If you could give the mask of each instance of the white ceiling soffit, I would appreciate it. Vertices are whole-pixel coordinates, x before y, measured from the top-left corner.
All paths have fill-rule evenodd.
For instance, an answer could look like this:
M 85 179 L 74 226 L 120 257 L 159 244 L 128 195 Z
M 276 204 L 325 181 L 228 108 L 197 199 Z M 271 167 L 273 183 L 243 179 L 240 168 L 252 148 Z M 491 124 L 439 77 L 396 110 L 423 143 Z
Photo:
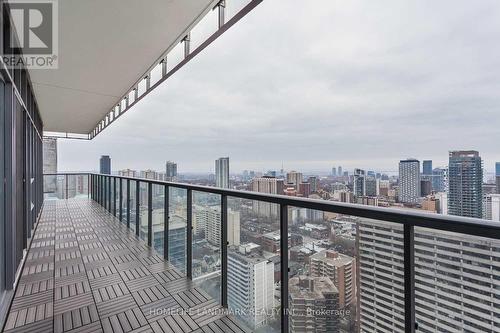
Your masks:
M 192 26 L 217 4 L 218 0 L 89 0 L 58 0 L 59 12 L 59 68 L 51 70 L 30 70 L 30 76 L 44 125 L 44 131 L 68 133 L 88 134 L 119 100 L 166 51 L 174 46 L 182 39 Z

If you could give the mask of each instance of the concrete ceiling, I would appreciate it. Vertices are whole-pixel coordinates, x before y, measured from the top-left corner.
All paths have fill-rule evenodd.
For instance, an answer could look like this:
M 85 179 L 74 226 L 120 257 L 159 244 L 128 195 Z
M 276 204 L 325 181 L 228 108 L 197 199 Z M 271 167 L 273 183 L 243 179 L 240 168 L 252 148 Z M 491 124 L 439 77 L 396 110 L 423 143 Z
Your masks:
M 200 20 L 218 1 L 210 0 L 149 0 L 145 1 L 131 0 L 59 0 L 59 68 L 50 70 L 30 69 L 30 75 L 44 125 L 44 131 L 85 134 L 92 131 L 96 125 L 164 52 L 174 46 L 196 22 Z

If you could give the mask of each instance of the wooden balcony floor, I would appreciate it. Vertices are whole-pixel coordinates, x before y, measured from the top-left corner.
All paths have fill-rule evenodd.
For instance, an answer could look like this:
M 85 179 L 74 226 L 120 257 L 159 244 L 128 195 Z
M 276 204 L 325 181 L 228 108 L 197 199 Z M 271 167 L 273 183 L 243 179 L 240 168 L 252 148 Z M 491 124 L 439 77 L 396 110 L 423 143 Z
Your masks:
M 43 210 L 6 323 L 5 332 L 41 333 L 46 332 L 72 332 L 76 333 L 99 332 L 211 332 L 247 332 L 233 318 L 223 313 L 219 304 L 167 262 L 114 217 L 92 200 L 82 199 L 45 201 Z

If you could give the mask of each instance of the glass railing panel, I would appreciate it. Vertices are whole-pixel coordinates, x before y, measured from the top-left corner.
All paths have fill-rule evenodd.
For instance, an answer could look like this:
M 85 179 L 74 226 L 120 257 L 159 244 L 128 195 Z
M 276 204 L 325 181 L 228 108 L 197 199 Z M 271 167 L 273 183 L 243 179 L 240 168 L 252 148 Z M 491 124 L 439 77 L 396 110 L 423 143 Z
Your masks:
M 66 185 L 65 176 L 63 175 L 44 175 L 43 177 L 44 181 L 43 184 L 44 200 L 59 199 L 64 199 L 66 195 L 66 188 L 65 183 Z
M 137 186 L 137 181 L 131 180 L 130 179 L 129 190 L 129 205 L 130 211 L 129 215 L 130 221 L 130 229 L 134 231 L 136 230 L 137 219 L 136 214 L 137 209 L 136 208 L 137 198 L 136 200 Z
M 357 257 L 348 252 L 346 254 L 355 257 L 357 264 L 357 304 L 359 312 L 359 323 L 361 331 L 405 332 L 404 271 L 404 237 L 402 225 L 388 222 L 342 215 L 338 215 L 334 220 L 335 226 L 333 234 L 333 250 L 347 251 L 343 238 L 336 236 L 347 226 L 355 227 L 356 252 Z M 345 327 L 353 330 L 354 318 L 351 313 L 356 310 L 350 307 L 350 313 L 340 313 L 339 323 L 341 328 Z
M 110 193 L 109 195 L 110 189 L 109 191 L 110 187 L 109 177 L 105 176 L 103 176 L 104 191 L 103 195 L 103 199 L 104 207 L 106 210 L 109 209 Z
M 415 316 L 420 330 L 438 332 L 444 331 L 463 332 L 500 332 L 500 315 L 498 311 L 500 307 L 500 240 L 416 227 L 414 240 L 415 256 Z
M 148 193 L 148 183 L 144 182 L 140 182 L 139 185 L 139 235 L 142 240 L 147 241 L 148 229 L 149 214 L 148 207 L 149 202 Z
M 164 247 L 164 238 L 165 204 L 165 195 L 164 197 L 165 186 L 161 185 L 153 184 L 152 187 L 152 219 L 153 241 L 153 245 L 155 250 L 161 255 L 163 255 Z
M 115 186 L 114 177 L 108 177 L 109 187 L 110 187 L 109 191 L 108 210 L 111 214 L 113 214 L 115 201 L 114 199 L 115 197 Z
M 201 192 L 193 192 L 193 237 L 193 251 L 192 268 L 193 278 L 210 296 L 220 302 L 221 296 L 221 239 L 222 235 L 221 220 L 221 196 L 219 195 Z
M 113 212 L 115 216 L 119 218 L 120 214 L 120 202 L 121 184 L 121 180 L 120 178 L 116 178 L 115 183 L 115 200 L 114 205 L 115 209 Z
M 230 311 L 239 321 L 247 326 L 251 331 L 260 332 L 279 332 L 281 320 L 280 314 L 281 284 L 281 257 L 279 243 L 280 236 L 279 206 L 245 199 L 239 199 L 231 197 L 228 201 L 228 269 L 227 273 L 228 305 Z
M 335 219 L 321 211 L 312 210 L 298 207 L 288 207 L 288 217 L 289 279 L 288 283 L 289 321 L 290 332 L 304 331 L 309 327 L 322 327 L 327 332 L 356 332 L 356 316 L 359 304 L 357 293 L 357 268 L 356 227 L 358 220 L 350 217 L 339 216 Z
M 186 274 L 186 264 L 187 252 L 186 248 L 187 244 L 187 190 L 171 187 L 170 186 L 169 195 L 169 212 L 170 216 L 169 221 L 168 244 L 169 248 L 168 251 L 170 263 L 182 272 Z
M 130 200 L 128 196 L 127 195 L 130 191 L 131 190 L 127 190 L 127 181 L 126 179 L 122 179 L 121 182 L 122 182 L 122 186 L 121 190 L 122 194 L 122 215 L 121 222 L 126 224 L 127 222 L 127 209 L 129 200 Z
M 88 191 L 89 187 L 88 180 L 88 175 L 84 174 L 77 174 L 73 175 L 70 174 L 66 175 L 67 188 L 64 190 L 67 191 L 67 198 L 88 198 Z

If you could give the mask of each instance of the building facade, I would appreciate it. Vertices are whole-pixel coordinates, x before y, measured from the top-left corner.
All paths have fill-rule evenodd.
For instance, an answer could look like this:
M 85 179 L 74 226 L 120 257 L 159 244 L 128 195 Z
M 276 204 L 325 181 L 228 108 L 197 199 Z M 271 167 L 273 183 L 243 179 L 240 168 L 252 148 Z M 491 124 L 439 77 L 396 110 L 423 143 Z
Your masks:
M 267 318 L 267 314 L 274 309 L 274 263 L 251 253 L 247 254 L 240 253 L 239 247 L 230 248 L 228 255 L 228 279 L 227 283 L 228 291 L 228 307 L 237 313 L 239 318 L 246 322 L 252 329 L 256 329 L 266 324 Z
M 483 195 L 482 191 L 483 177 L 482 161 L 478 151 L 452 151 L 449 155 L 449 172 L 448 213 L 452 215 L 481 218 L 483 217 L 482 208 Z
M 111 160 L 110 156 L 106 155 L 102 155 L 100 158 L 100 173 L 103 174 L 111 174 Z
M 398 198 L 400 202 L 413 204 L 417 203 L 419 198 L 421 194 L 420 171 L 420 162 L 415 159 L 408 159 L 406 160 L 401 160 L 399 164 L 399 191 Z
M 500 270 L 500 241 L 496 240 L 422 228 L 415 228 L 415 285 L 416 319 L 419 325 L 418 332 L 499 332 L 498 310 L 500 303 L 498 292 L 500 285 L 498 274 Z M 402 228 L 390 223 L 364 220 L 358 224 L 357 238 L 359 257 L 360 310 L 361 332 L 404 332 L 404 292 L 403 237 Z
M 496 193 L 499 194 L 500 194 L 500 162 L 496 162 L 495 167 L 495 172 L 496 186 L 497 188 Z
M 265 177 L 255 178 L 252 181 L 252 191 L 263 193 L 272 194 L 284 194 L 284 180 L 273 177 Z M 274 217 L 278 216 L 279 212 L 279 207 L 278 205 L 260 201 L 252 201 L 253 211 L 257 214 L 261 216 Z
M 483 218 L 485 219 L 499 222 L 500 220 L 500 194 L 486 194 L 484 195 L 483 204 Z
M 286 180 L 288 184 L 293 184 L 293 185 L 298 192 L 299 190 L 299 186 L 303 181 L 303 174 L 299 172 L 295 171 L 289 171 L 286 176 Z
M 193 224 L 193 229 L 195 233 L 201 235 L 210 243 L 216 246 L 220 246 L 221 242 L 221 215 L 220 206 L 211 207 L 199 206 L 195 206 Z M 227 241 L 229 246 L 240 246 L 240 212 L 229 209 L 227 216 L 227 231 L 228 237 Z
M 339 332 L 339 316 L 335 314 L 339 307 L 338 303 L 339 296 L 338 291 L 331 279 L 327 277 L 319 277 L 300 276 L 289 279 L 289 306 L 290 310 L 289 321 L 289 328 L 291 333 L 330 333 Z
M 433 165 L 432 160 L 424 160 L 423 163 L 423 169 L 422 174 L 428 176 L 432 175 L 433 167 Z
M 354 171 L 353 186 L 353 192 L 355 196 L 365 196 L 366 194 L 366 175 L 364 170 L 359 169 L 355 169 Z
M 215 161 L 215 166 L 216 176 L 215 174 L 216 182 L 216 187 L 224 188 L 228 188 L 230 187 L 229 176 L 229 157 L 221 157 Z
M 356 262 L 355 258 L 330 250 L 326 250 L 316 253 L 310 257 L 311 267 L 311 276 L 316 277 L 328 277 L 335 285 L 338 291 L 338 305 L 340 309 L 350 305 L 356 305 Z
M 167 161 L 166 164 L 166 169 L 165 180 L 168 181 L 175 181 L 177 178 L 177 163 L 171 161 Z

